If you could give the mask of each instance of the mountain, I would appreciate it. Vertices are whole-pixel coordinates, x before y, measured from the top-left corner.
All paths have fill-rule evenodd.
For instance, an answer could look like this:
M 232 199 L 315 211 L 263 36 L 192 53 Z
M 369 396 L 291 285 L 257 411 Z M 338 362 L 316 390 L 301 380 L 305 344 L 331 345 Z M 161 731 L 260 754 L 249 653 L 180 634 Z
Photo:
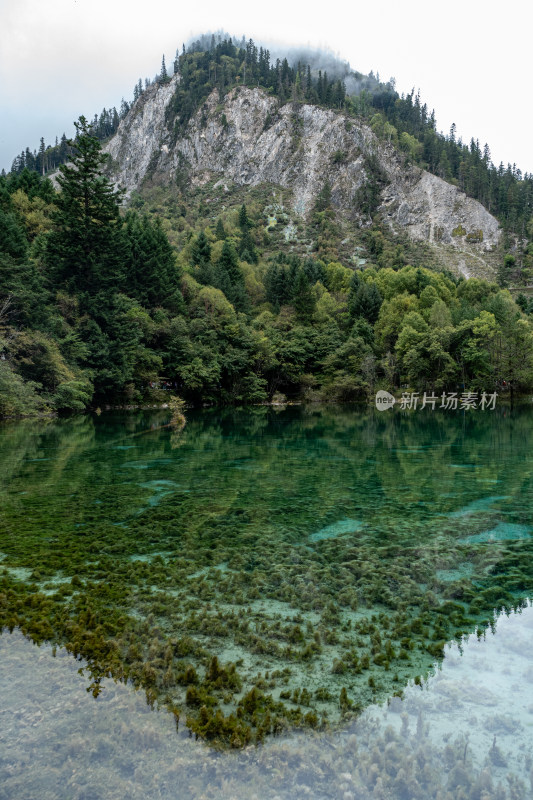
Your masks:
M 441 392 L 460 389 L 529 392 L 533 384 L 533 303 L 526 295 L 533 273 L 533 179 L 512 168 L 494 168 L 487 149 L 437 133 L 434 117 L 413 93 L 399 97 L 393 85 L 333 64 L 275 59 L 262 47 L 219 40 L 195 44 L 176 58 L 172 77 L 163 69 L 153 82 L 136 83 L 133 103 L 88 122 L 83 116 L 76 124 L 77 138 L 50 150 L 43 144 L 36 164 L 21 155 L 10 174 L 0 177 L 0 415 L 73 411 L 116 404 L 165 403 L 169 388 L 191 405 L 260 403 L 281 399 L 339 401 L 371 399 L 377 389 Z M 53 182 L 42 172 L 59 162 Z
M 114 407 L 167 406 L 172 448 L 183 446 L 183 407 L 359 401 L 371 405 L 387 391 L 403 396 L 391 428 L 409 426 L 410 414 L 428 405 L 429 437 L 441 414 L 458 414 L 475 427 L 501 395 L 530 394 L 533 389 L 533 304 L 523 293 L 514 298 L 506 285 L 532 278 L 531 178 L 495 168 L 476 142 L 467 147 L 436 132 L 434 118 L 415 96 L 399 97 L 392 86 L 353 78 L 355 95 L 347 91 L 351 76 L 271 58 L 250 41 L 241 48 L 226 40 L 178 56 L 173 78 L 164 69 L 153 84 L 137 85 L 133 104 L 93 125 L 80 116 L 76 139 L 48 155 L 63 159 L 54 183 L 22 159 L 8 176 L 0 176 L 0 417 L 75 412 Z M 212 623 L 196 614 L 196 598 L 206 597 L 201 577 L 185 605 L 192 610 L 186 637 L 153 645 L 153 624 L 131 617 L 124 635 L 124 617 L 109 618 L 109 598 L 94 584 L 108 627 L 97 625 L 76 585 L 68 613 L 51 597 L 40 595 L 47 608 L 58 607 L 52 626 L 42 621 L 42 603 L 28 603 L 25 582 L 15 608 L 35 641 L 55 639 L 90 661 L 96 693 L 103 674 L 145 687 L 149 703 L 165 702 L 174 713 L 186 706 L 186 724 L 197 736 L 236 747 L 294 725 L 315 728 L 320 722 L 304 685 L 291 695 L 284 680 L 289 673 L 273 670 L 259 680 L 247 667 L 242 675 L 192 640 Z M 428 641 L 420 595 L 405 583 L 405 598 L 372 580 L 361 597 L 344 596 L 341 602 L 354 612 L 360 599 L 377 598 L 389 604 L 394 624 L 380 641 L 363 614 L 364 650 L 343 648 L 332 663 L 323 659 L 323 644 L 340 645 L 333 635 L 340 622 L 334 605 L 322 596 L 323 634 L 307 640 L 296 619 L 272 627 L 270 642 L 236 623 L 235 631 L 260 659 L 271 654 L 309 668 L 314 662 L 340 678 L 358 675 L 363 692 L 353 703 L 343 685 L 337 697 L 315 685 L 312 696 L 332 702 L 337 720 L 383 686 L 398 690 L 416 640 L 424 659 L 414 658 L 409 671 L 442 657 L 444 640 L 465 631 L 464 607 L 447 601 Z M 222 506 L 209 512 L 203 538 L 211 561 L 217 524 L 231 532 L 233 516 Z M 513 596 L 495 584 L 468 608 L 472 618 Z M 275 577 L 275 598 L 290 599 L 291 572 L 284 583 Z M 312 535 L 324 545 L 337 526 L 326 524 Z M 389 676 L 386 685 L 366 672 L 374 663 Z M 289 545 L 291 570 L 302 573 Z M 376 409 L 368 419 L 379 428 L 381 414 Z M 315 578 L 329 574 L 317 560 Z M 468 587 L 460 586 L 456 598 L 468 598 Z M 111 133 L 103 154 L 101 131 Z M 208 629 L 217 637 L 227 621 Z M 465 275 L 497 276 L 498 283 Z M 232 597 L 240 583 L 226 584 Z M 342 533 L 354 520 L 341 520 Z M 355 563 L 348 551 L 343 565 Z
M 372 211 L 380 215 L 392 236 L 405 231 L 412 239 L 429 244 L 436 262 L 462 276 L 495 277 L 498 257 L 496 253 L 502 234 L 498 221 L 482 205 L 455 186 L 409 162 L 404 153 L 376 135 L 367 122 L 333 110 L 302 102 L 281 103 L 262 88 L 235 87 L 223 96 L 214 88 L 176 137 L 167 111 L 181 79 L 179 73 L 168 83 L 151 85 L 133 106 L 105 148 L 112 158 L 112 173 L 117 183 L 125 188 L 127 198 L 150 183 L 170 187 L 183 180 L 191 190 L 208 187 L 210 203 L 225 195 L 229 186 L 282 188 L 292 191 L 289 225 L 296 229 L 299 221 L 307 221 L 326 182 L 331 186 L 331 205 L 343 223 L 343 232 L 352 241 L 352 259 L 358 245 L 352 229 L 367 228 L 372 220 L 362 207 L 361 195 L 368 184 L 378 184 L 378 202 Z

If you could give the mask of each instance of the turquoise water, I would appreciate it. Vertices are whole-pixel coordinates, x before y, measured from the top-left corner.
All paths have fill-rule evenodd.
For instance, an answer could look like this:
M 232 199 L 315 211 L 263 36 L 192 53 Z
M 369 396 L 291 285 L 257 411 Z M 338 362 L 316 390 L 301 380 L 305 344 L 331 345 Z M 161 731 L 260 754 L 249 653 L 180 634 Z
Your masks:
M 355 534 L 360 530 L 363 524 L 361 520 L 342 519 L 325 527 L 309 536 L 309 542 L 317 542 L 325 539 L 332 538 L 346 534 Z
M 496 609 L 520 609 L 533 593 L 531 411 L 527 409 L 463 415 L 312 407 L 190 412 L 184 431 L 174 431 L 165 412 L 110 414 L 44 422 L 5 423 L 0 430 L 0 624 L 23 631 L 35 641 L 61 645 L 86 662 L 87 702 L 105 697 L 110 676 L 144 691 L 149 705 L 169 708 L 171 725 L 222 747 L 237 748 L 296 730 L 306 737 L 341 727 L 373 705 L 399 695 L 414 681 L 420 684 L 437 671 L 448 642 L 490 629 Z
M 333 734 L 291 734 L 270 739 L 263 746 L 236 753 L 219 753 L 177 731 L 169 714 L 150 710 L 141 694 L 109 680 L 97 701 L 88 696 L 74 659 L 59 649 L 54 657 L 49 646 L 36 647 L 17 633 L 0 637 L 0 799 L 5 800 L 97 800 L 203 800 L 300 800 L 408 798 L 427 800 L 434 798 L 530 798 L 533 738 L 533 608 L 528 607 L 519 614 L 501 615 L 488 635 L 448 646 L 440 669 L 422 686 L 409 685 L 402 700 L 368 707 L 362 715 Z

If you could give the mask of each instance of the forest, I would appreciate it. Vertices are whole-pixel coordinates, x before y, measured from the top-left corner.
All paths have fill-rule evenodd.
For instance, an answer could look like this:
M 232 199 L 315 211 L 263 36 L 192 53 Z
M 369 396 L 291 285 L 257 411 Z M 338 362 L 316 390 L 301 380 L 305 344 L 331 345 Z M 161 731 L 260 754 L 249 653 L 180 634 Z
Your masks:
M 261 194 L 236 194 L 214 221 L 184 189 L 173 201 L 184 233 L 174 240 L 150 201 L 138 194 L 125 211 L 121 194 L 106 176 L 101 140 L 110 134 L 121 115 L 108 112 L 90 122 L 82 116 L 76 124 L 76 138 L 43 150 L 41 159 L 28 164 L 22 154 L 9 174 L 0 176 L 0 416 L 81 411 L 102 406 L 165 403 L 170 390 L 194 405 L 265 403 L 278 399 L 317 401 L 367 401 L 377 389 L 443 392 L 453 390 L 529 392 L 533 385 L 532 304 L 523 293 L 514 300 L 504 285 L 517 260 L 524 269 L 533 266 L 532 178 L 511 167 L 493 167 L 488 149 L 437 134 L 433 117 L 414 95 L 398 97 L 393 86 L 359 76 L 359 94 L 348 96 L 345 81 L 301 62 L 292 67 L 286 59 L 271 64 L 269 52 L 249 41 L 244 48 L 212 38 L 196 42 L 175 57 L 174 70 L 182 76 L 166 113 L 177 135 L 214 86 L 222 93 L 238 83 L 262 86 L 283 101 L 311 102 L 365 117 L 379 137 L 386 137 L 415 162 L 454 182 L 496 214 L 515 249 L 503 257 L 498 284 L 472 278 L 468 281 L 432 267 L 422 251 L 406 240 L 392 240 L 377 216 L 379 174 L 360 200 L 374 223 L 360 233 L 361 267 L 345 259 L 327 182 L 305 224 L 310 245 L 308 254 L 298 253 L 273 232 L 284 206 L 272 209 Z M 45 153 L 59 165 L 58 190 L 46 176 Z M 164 58 L 157 81 L 169 82 Z M 141 80 L 135 86 L 135 100 L 144 92 Z

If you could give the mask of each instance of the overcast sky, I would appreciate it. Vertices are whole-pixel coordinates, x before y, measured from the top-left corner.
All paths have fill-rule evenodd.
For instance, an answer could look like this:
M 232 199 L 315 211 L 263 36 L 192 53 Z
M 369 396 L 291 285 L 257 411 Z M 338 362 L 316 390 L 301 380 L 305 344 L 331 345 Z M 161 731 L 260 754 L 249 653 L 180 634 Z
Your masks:
M 41 136 L 51 145 L 57 136 L 73 134 L 73 121 L 82 114 L 91 117 L 104 107 L 120 107 L 121 97 L 130 101 L 137 78 L 153 77 L 159 70 L 163 52 L 171 65 L 177 47 L 199 33 L 222 29 L 260 41 L 328 48 L 350 63 L 353 69 L 366 73 L 372 70 L 386 80 L 394 75 L 399 93 L 420 88 L 422 100 L 435 109 L 438 129 L 447 132 L 454 121 L 459 135 L 467 142 L 473 137 L 489 144 L 494 162 L 515 163 L 524 172 L 533 172 L 533 104 L 531 100 L 531 34 L 533 18 L 533 3 L 522 0 L 501 2 L 470 0 L 435 3 L 430 0 L 388 0 L 363 4 L 358 2 L 305 4 L 281 1 L 204 0 L 198 2 L 119 0 L 0 0 L 0 168 L 10 169 L 13 158 L 26 146 L 37 150 Z

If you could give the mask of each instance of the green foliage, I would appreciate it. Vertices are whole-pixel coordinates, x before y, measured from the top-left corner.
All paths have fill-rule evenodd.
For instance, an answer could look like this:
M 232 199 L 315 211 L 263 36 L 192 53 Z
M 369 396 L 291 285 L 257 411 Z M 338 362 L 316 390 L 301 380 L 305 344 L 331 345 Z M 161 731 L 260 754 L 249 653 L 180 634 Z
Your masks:
M 331 187 L 330 183 L 326 179 L 326 181 L 321 189 L 318 194 L 315 203 L 315 212 L 319 213 L 325 211 L 330 208 L 331 204 Z
M 221 255 L 216 264 L 215 277 L 214 283 L 226 296 L 236 309 L 241 310 L 246 310 L 248 303 L 245 290 L 244 275 L 240 266 L 237 253 L 233 245 L 229 240 L 225 240 L 222 249 Z
M 85 410 L 91 401 L 92 395 L 92 387 L 88 381 L 78 380 L 70 380 L 59 384 L 57 387 L 52 399 L 53 405 L 59 411 L 73 411 L 81 412 Z
M 343 164 L 346 162 L 347 158 L 347 154 L 345 151 L 341 150 L 336 150 L 332 157 L 332 163 L 335 164 Z
M 372 217 L 381 201 L 381 191 L 387 182 L 387 178 L 379 163 L 378 157 L 374 154 L 365 156 L 364 165 L 365 178 L 362 184 L 355 194 L 354 203 L 357 209 L 364 215 Z
M 226 234 L 223 222 L 220 218 L 218 218 L 216 227 L 215 234 L 217 240 L 223 240 L 226 238 Z
M 356 288 L 351 290 L 349 301 L 349 309 L 352 317 L 362 317 L 372 325 L 377 321 L 382 302 L 382 298 L 378 289 L 375 283 L 365 283 L 361 282 Z
M 154 222 L 147 217 L 140 217 L 133 212 L 129 212 L 126 217 L 125 235 L 127 248 L 123 256 L 125 261 L 125 285 L 129 294 L 133 295 L 146 308 L 164 307 L 176 312 L 180 307 L 182 299 L 179 287 L 180 273 L 176 265 L 173 251 L 158 219 Z
M 38 391 L 40 387 L 35 383 L 24 381 L 20 375 L 15 372 L 8 361 L 0 359 L 0 417 L 28 415 L 43 413 L 48 410 L 45 402 L 40 396 Z
M 72 292 L 95 294 L 99 291 L 121 285 L 124 279 L 121 228 L 119 213 L 120 194 L 102 173 L 107 157 L 101 150 L 99 142 L 91 133 L 91 127 L 83 116 L 76 124 L 77 138 L 69 144 L 76 150 L 69 164 L 61 166 L 58 180 L 61 190 L 56 200 L 55 228 L 47 239 L 46 259 L 48 267 L 58 285 Z
M 5 212 L 0 207 L 0 250 L 15 261 L 24 259 L 27 253 L 27 241 L 23 230 L 13 213 Z
M 198 268 L 195 272 L 195 276 L 198 281 L 203 284 L 214 284 L 214 269 L 211 263 L 211 245 L 203 229 L 198 235 L 193 244 L 191 250 L 191 266 Z M 220 218 L 218 223 L 222 224 Z M 220 238 L 224 239 L 225 235 Z
M 456 390 L 459 384 L 488 389 L 505 382 L 512 392 L 528 391 L 533 384 L 530 321 L 520 315 L 531 305 L 521 297 L 519 307 L 495 285 L 473 279 L 456 281 L 447 275 L 404 263 L 415 251 L 407 241 L 395 241 L 376 223 L 364 230 L 343 250 L 342 231 L 335 218 L 329 181 L 324 182 L 308 226 L 301 226 L 289 246 L 269 222 L 274 213 L 278 222 L 289 222 L 283 194 L 273 206 L 270 191 L 231 189 L 228 206 L 210 216 L 215 232 L 206 223 L 205 189 L 198 190 L 189 206 L 174 187 L 171 198 L 157 188 L 135 200 L 136 211 L 120 214 L 120 196 L 102 175 L 105 159 L 88 123 L 78 122 L 78 139 L 71 143 L 73 165 L 62 168 L 61 193 L 50 196 L 49 182 L 28 171 L 0 180 L 0 326 L 4 326 L 8 367 L 4 369 L 10 413 L 31 412 L 46 407 L 59 411 L 81 411 L 90 404 L 164 402 L 170 389 L 191 404 L 261 403 L 281 392 L 285 397 L 342 401 L 367 399 L 376 387 Z M 371 217 L 386 179 L 375 156 L 364 161 L 365 179 L 359 199 L 359 211 Z M 519 252 L 502 260 L 505 281 L 518 270 Z M 354 271 L 354 251 L 365 255 L 367 267 Z M 373 121 L 384 136 L 387 122 L 383 115 Z M 306 236 L 313 236 L 315 251 L 311 259 Z
M 24 258 L 16 259 L 5 253 L 0 251 L 0 326 L 3 321 L 8 321 L 12 324 L 22 325 L 37 324 L 44 321 L 46 314 L 45 305 L 47 298 L 43 277 L 33 260 Z
M 293 294 L 293 304 L 298 319 L 302 321 L 310 321 L 316 306 L 316 301 L 308 277 L 303 269 L 299 269 L 296 276 Z
M 248 231 L 251 225 L 247 212 L 246 205 L 243 203 L 239 211 L 239 220 L 238 218 L 239 225 L 243 234 Z

